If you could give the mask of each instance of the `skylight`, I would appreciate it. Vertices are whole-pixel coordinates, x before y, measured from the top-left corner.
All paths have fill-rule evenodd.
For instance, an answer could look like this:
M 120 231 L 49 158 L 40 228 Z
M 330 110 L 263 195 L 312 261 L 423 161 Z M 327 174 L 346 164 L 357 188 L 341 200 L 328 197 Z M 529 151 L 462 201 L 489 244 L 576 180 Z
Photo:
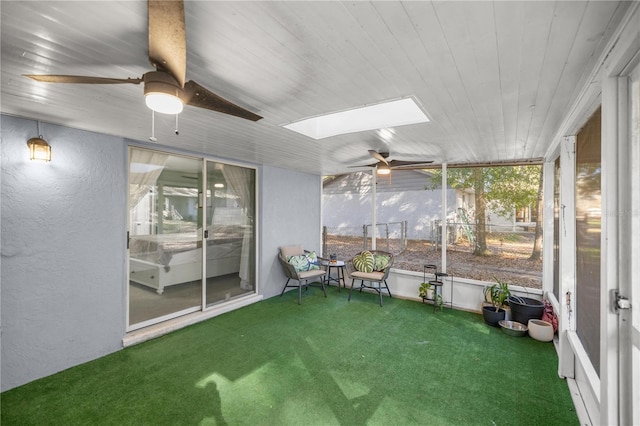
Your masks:
M 412 97 L 395 100 L 322 115 L 305 119 L 282 126 L 314 139 L 322 139 L 332 136 L 362 131 L 387 128 L 430 121 L 424 112 L 418 105 Z

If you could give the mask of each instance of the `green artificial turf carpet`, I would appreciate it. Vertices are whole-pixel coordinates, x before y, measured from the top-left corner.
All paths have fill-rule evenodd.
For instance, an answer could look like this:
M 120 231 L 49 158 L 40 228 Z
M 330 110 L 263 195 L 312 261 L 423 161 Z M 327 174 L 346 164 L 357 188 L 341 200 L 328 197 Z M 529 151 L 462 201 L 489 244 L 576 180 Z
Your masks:
M 3 393 L 1 397 L 1 425 L 88 425 L 104 424 L 121 425 L 406 425 L 415 424 L 438 425 L 567 425 L 579 424 L 566 382 L 557 376 L 557 356 L 551 343 L 542 343 L 527 337 L 512 337 L 485 325 L 481 315 L 448 309 L 434 313 L 432 306 L 385 296 L 382 309 L 375 294 L 355 293 L 350 303 L 346 292 L 330 287 L 326 299 L 316 287 L 305 293 L 301 307 L 297 303 L 297 291 L 254 304 Z

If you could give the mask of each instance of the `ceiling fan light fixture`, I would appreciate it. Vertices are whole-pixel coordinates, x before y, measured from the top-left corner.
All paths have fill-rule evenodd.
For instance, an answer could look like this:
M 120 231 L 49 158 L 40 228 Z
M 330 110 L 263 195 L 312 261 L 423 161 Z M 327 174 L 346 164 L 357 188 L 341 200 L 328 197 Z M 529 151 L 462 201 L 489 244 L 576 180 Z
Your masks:
M 389 175 L 391 172 L 389 165 L 381 161 L 377 164 L 376 169 L 376 171 L 378 175 Z
M 181 100 L 174 95 L 154 92 L 155 93 L 149 93 L 145 95 L 145 103 L 150 109 L 156 112 L 166 114 L 178 114 L 182 112 L 183 108 L 183 104 Z
M 150 72 L 144 75 L 145 88 L 144 86 L 145 102 L 148 108 L 156 112 L 166 114 L 178 114 L 182 112 L 184 105 L 183 99 L 184 91 L 176 81 L 168 74 L 164 72 Z

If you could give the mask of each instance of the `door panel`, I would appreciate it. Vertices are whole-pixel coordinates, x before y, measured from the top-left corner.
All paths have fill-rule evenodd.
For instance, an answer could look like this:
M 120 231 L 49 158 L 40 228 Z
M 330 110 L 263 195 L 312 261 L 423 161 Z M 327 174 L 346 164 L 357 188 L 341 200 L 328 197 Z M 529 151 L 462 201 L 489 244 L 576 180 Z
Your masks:
M 631 309 L 619 310 L 619 324 L 621 336 L 619 349 L 620 355 L 620 410 L 622 423 L 640 425 L 640 360 L 640 264 L 636 261 L 631 264 L 630 283 L 621 283 L 620 288 L 621 294 L 629 298 L 631 305 Z M 631 161 L 630 166 L 631 212 L 630 219 L 631 233 L 631 259 L 640 260 L 640 66 L 638 66 L 631 75 L 629 82 L 629 97 L 631 105 L 629 117 L 631 143 L 630 148 Z
M 137 148 L 130 148 L 129 175 L 129 304 L 128 321 L 129 331 L 138 328 L 201 309 L 202 301 L 202 209 L 200 198 L 202 183 L 202 160 Z
M 601 231 L 602 189 L 601 113 L 599 108 L 578 133 L 576 140 L 576 177 L 575 207 L 576 243 L 576 286 L 575 294 L 576 302 L 576 331 L 593 366 L 599 376 L 601 371 L 600 358 L 600 348 L 601 338 L 600 329 L 601 317 L 600 313 L 601 271 Z
M 211 161 L 207 161 L 206 222 L 207 237 L 206 252 L 206 305 L 211 306 L 255 291 L 255 232 L 254 228 L 255 206 L 255 170 L 248 168 Z

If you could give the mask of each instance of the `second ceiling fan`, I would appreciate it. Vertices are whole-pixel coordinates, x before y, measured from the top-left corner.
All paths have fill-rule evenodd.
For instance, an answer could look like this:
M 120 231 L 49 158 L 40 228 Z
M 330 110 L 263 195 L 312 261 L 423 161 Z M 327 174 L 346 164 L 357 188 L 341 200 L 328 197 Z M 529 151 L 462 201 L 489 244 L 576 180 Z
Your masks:
M 389 156 L 389 152 L 379 152 L 375 150 L 368 150 L 368 152 L 372 157 L 378 161 L 375 163 L 359 166 L 350 166 L 353 167 L 375 167 L 377 174 L 384 175 L 390 174 L 391 170 L 412 170 L 424 168 L 434 162 L 431 160 L 417 161 L 387 160 Z
M 41 82 L 54 83 L 98 84 L 137 84 L 144 83 L 144 92 L 147 106 L 154 111 L 169 114 L 179 114 L 184 104 L 207 109 L 253 121 L 259 121 L 262 117 L 219 96 L 192 80 L 186 82 L 186 38 L 184 5 L 183 1 L 166 1 L 148 0 L 148 46 L 149 60 L 156 70 L 145 73 L 141 78 L 125 78 L 127 79 L 66 75 L 41 75 L 29 74 L 25 76 Z

